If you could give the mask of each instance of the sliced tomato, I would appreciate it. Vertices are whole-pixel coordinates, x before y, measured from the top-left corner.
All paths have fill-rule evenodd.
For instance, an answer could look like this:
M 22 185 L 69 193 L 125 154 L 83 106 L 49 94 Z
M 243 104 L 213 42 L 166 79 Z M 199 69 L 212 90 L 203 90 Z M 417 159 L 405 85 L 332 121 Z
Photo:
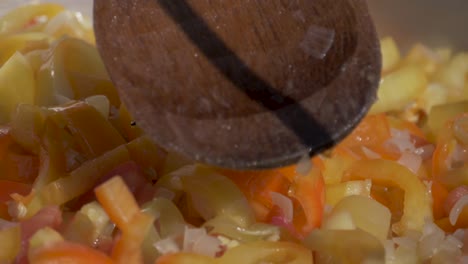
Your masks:
M 314 168 L 306 175 L 298 175 L 296 165 L 283 168 L 258 171 L 236 171 L 222 170 L 221 173 L 229 177 L 242 191 L 248 200 L 254 210 L 259 221 L 272 223 L 287 228 L 295 237 L 300 238 L 309 233 L 311 230 L 320 226 L 324 207 L 324 181 L 322 176 L 318 169 Z M 273 203 L 271 196 L 272 192 L 281 194 L 291 199 L 293 206 L 293 223 L 288 223 L 285 219 L 282 211 L 278 206 Z M 317 159 L 314 163 L 318 162 Z
M 377 115 L 370 115 L 366 116 L 354 130 L 351 134 L 346 137 L 340 144 L 343 148 L 344 147 L 352 148 L 360 146 L 378 146 L 383 144 L 387 140 L 391 137 L 390 126 L 389 122 L 385 114 L 379 114 Z

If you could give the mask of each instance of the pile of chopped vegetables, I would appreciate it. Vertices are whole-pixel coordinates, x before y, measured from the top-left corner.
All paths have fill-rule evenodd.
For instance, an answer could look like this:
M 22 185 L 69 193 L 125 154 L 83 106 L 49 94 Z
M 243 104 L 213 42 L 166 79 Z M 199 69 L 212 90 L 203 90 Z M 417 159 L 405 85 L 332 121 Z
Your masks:
M 392 38 L 382 39 L 383 77 L 378 93 L 379 99 L 359 126 L 339 145 L 311 160 L 305 159 L 295 166 L 264 171 L 234 171 L 197 164 L 177 154 L 165 151 L 148 138 L 121 103 L 94 46 L 94 37 L 89 21 L 57 4 L 38 4 L 17 8 L 0 19 L 0 263 L 218 263 L 468 263 L 468 172 L 468 53 L 452 53 L 450 49 L 431 49 L 418 43 L 403 57 Z

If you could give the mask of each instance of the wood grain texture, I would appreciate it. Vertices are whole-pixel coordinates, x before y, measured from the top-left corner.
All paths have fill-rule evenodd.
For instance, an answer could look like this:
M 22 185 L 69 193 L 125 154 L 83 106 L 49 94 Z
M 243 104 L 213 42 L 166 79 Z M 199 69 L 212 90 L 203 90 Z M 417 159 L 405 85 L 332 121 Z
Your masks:
M 313 154 L 331 146 L 345 136 L 364 115 L 375 98 L 380 74 L 380 56 L 379 43 L 364 0 L 359 0 L 166 0 L 94 0 L 94 21 L 98 47 L 110 74 L 122 97 L 139 124 L 161 145 L 203 162 L 230 168 L 266 168 L 289 164 L 296 161 L 306 154 Z

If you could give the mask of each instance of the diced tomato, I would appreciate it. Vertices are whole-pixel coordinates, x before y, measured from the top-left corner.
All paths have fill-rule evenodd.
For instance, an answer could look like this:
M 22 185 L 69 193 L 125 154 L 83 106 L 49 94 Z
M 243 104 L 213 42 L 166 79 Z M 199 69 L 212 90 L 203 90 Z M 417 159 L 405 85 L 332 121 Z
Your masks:
M 380 114 L 376 115 L 370 115 L 366 116 L 354 130 L 351 134 L 346 137 L 340 144 L 343 147 L 353 148 L 357 146 L 378 146 L 383 144 L 387 140 L 391 137 L 390 129 L 390 125 L 387 118 L 385 114 Z
M 283 194 L 287 194 L 291 181 L 285 174 L 278 170 L 252 171 L 246 171 L 242 172 L 234 171 L 225 171 L 221 172 L 230 178 L 242 191 L 250 203 L 258 203 L 265 207 L 270 208 L 274 205 L 271 200 L 270 192 L 274 192 Z M 257 218 L 264 221 L 266 216 L 264 211 L 256 211 Z
M 312 170 L 308 175 L 298 176 L 293 183 L 291 187 L 291 196 L 298 200 L 301 210 L 294 210 L 294 224 L 296 229 L 299 234 L 305 235 L 311 232 L 315 228 L 320 227 L 323 215 L 325 200 L 325 185 L 324 180 L 321 174 L 318 170 Z M 303 217 L 303 220 L 300 218 Z
M 301 175 L 296 172 L 296 166 L 285 167 L 285 168 L 257 171 L 236 171 L 222 170 L 221 173 L 229 177 L 242 191 L 250 203 L 256 214 L 257 220 L 280 225 L 287 228 L 295 237 L 299 238 L 308 233 L 313 229 L 320 226 L 323 212 L 324 202 L 324 183 L 323 178 L 317 169 L 313 169 L 308 175 Z M 292 200 L 293 204 L 293 223 L 283 223 L 284 217 L 283 212 L 272 202 L 271 195 L 272 192 L 281 194 Z

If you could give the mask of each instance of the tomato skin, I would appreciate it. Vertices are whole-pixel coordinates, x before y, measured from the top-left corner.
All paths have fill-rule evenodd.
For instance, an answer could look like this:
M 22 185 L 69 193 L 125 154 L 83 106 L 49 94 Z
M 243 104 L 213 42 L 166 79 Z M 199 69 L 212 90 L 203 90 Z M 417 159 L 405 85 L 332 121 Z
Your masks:
M 300 204 L 304 214 L 306 224 L 302 225 L 297 225 L 298 221 L 300 224 L 300 214 L 297 214 L 295 209 L 296 216 L 294 220 L 296 230 L 302 235 L 305 235 L 311 232 L 314 228 L 320 227 L 323 217 L 325 200 L 325 183 L 321 173 L 317 170 L 311 170 L 308 175 L 298 176 L 293 183 L 292 189 L 292 196 L 297 199 Z
M 445 211 L 445 202 L 449 194 L 449 193 L 446 187 L 438 181 L 436 180 L 432 180 L 431 188 L 431 192 L 433 200 L 433 216 L 435 220 L 440 219 L 448 215 Z
M 279 225 L 289 230 L 291 234 L 297 238 L 302 238 L 315 228 L 319 227 L 321 223 L 324 208 L 325 198 L 325 186 L 324 181 L 319 169 L 314 168 L 306 175 L 302 175 L 296 172 L 297 166 L 294 165 L 277 169 L 264 170 L 260 171 L 242 171 L 220 170 L 221 173 L 231 179 L 241 190 L 247 198 L 255 212 L 258 221 Z M 292 200 L 294 217 L 292 223 L 285 223 L 283 213 L 277 206 L 273 204 L 271 197 L 272 192 L 281 194 Z M 318 168 L 322 165 L 321 160 L 314 158 L 309 162 L 319 165 Z
M 380 114 L 376 115 L 370 115 L 366 116 L 354 130 L 338 145 L 345 147 L 352 148 L 358 146 L 378 146 L 383 144 L 387 140 L 391 137 L 390 129 L 390 125 L 387 118 L 385 114 Z

